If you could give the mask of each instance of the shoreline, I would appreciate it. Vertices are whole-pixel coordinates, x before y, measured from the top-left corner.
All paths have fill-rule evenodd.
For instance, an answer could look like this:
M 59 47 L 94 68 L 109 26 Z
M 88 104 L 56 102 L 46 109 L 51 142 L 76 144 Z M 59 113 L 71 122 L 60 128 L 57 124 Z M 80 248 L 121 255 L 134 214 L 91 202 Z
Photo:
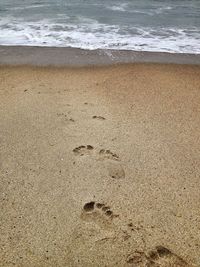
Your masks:
M 27 46 L 0 46 L 0 66 L 5 65 L 13 65 L 15 66 L 20 65 L 43 66 L 69 66 L 73 67 L 96 66 L 102 66 L 119 64 L 144 63 L 174 64 L 195 65 L 200 65 L 200 54 L 171 53 L 165 52 L 145 52 L 141 51 L 119 50 L 107 50 L 103 49 L 91 50 L 85 50 L 77 48 L 61 47 L 49 47 Z

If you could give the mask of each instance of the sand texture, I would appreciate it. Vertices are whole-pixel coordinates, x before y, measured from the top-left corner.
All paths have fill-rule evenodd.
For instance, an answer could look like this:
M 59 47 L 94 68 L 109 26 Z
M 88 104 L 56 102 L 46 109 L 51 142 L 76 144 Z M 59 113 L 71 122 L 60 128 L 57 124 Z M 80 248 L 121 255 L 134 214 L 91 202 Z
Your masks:
M 0 267 L 6 267 L 106 267 L 185 267 L 200 266 L 200 66 L 138 64 L 105 67 L 66 68 L 40 67 L 0 67 L 0 257 Z

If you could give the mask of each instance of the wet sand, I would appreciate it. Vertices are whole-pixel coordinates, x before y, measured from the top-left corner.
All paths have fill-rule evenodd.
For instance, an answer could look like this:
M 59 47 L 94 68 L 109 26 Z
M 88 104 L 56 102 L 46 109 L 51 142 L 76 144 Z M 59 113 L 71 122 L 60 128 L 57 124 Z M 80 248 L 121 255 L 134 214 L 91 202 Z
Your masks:
M 200 266 L 200 109 L 200 67 L 188 65 L 138 64 L 105 67 L 64 68 L 48 67 L 0 67 L 0 177 L 0 211 L 0 266 L 34 267 L 57 266 L 61 267 L 94 266 L 181 267 Z
M 133 63 L 150 63 L 173 64 L 185 64 L 200 65 L 200 54 L 173 53 L 161 52 L 134 51 L 130 50 L 113 50 L 107 49 L 87 50 L 75 48 L 65 47 L 46 47 L 24 46 L 0 46 L 0 65 L 13 65 L 17 66 L 21 65 L 44 66 L 58 66 L 56 67 L 65 66 L 81 67 L 90 66 L 103 66 L 116 64 Z

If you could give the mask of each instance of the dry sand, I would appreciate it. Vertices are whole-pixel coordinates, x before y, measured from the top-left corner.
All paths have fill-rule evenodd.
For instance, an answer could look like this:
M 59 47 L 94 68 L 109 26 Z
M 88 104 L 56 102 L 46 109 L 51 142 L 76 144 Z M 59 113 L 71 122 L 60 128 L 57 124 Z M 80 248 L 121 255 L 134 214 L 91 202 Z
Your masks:
M 35 267 L 77 267 L 115 266 L 154 267 L 183 267 L 200 266 L 200 67 L 196 66 L 137 64 L 107 67 L 85 68 L 0 67 L 0 195 L 1 199 L 0 226 L 0 266 Z

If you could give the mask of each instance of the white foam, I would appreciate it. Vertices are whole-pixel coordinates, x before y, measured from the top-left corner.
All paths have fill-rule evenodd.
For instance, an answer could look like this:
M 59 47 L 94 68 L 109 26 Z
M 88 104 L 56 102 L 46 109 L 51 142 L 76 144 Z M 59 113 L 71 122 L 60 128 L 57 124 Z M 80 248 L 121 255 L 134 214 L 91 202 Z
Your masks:
M 106 8 L 113 11 L 122 12 L 136 13 L 144 15 L 154 16 L 155 15 L 163 14 L 174 8 L 170 6 L 165 6 L 156 8 L 142 9 L 144 10 L 140 9 L 130 8 L 128 4 L 126 3 L 124 3 L 122 4 L 110 6 L 106 6 Z
M 156 28 L 154 29 L 146 27 L 132 27 L 120 29 L 120 26 L 101 24 L 94 20 L 80 19 L 83 23 L 75 24 L 68 24 L 56 23 L 50 20 L 45 20 L 34 22 L 25 22 L 22 20 L 12 18 L 3 19 L 5 20 L 0 19 L 0 45 L 21 45 L 44 46 L 49 46 L 72 47 L 87 49 L 96 49 L 100 48 L 105 49 L 131 50 L 142 51 L 178 52 L 187 53 L 200 53 L 200 44 L 199 40 L 200 34 L 199 29 L 193 27 L 189 29 L 163 28 Z
M 106 6 L 106 8 L 110 10 L 123 12 L 127 11 L 128 4 L 126 3 L 121 4 L 112 6 Z

